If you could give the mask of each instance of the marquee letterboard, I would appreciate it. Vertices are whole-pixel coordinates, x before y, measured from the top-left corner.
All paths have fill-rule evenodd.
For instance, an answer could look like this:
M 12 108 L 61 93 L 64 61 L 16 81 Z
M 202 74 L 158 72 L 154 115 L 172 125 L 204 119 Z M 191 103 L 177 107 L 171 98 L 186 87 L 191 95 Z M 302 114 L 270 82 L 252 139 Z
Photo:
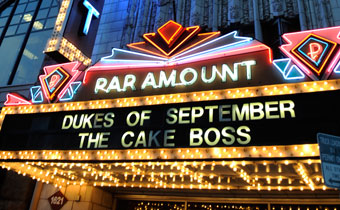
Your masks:
M 339 95 L 340 91 L 329 91 L 289 95 L 260 97 L 241 99 L 234 99 L 211 101 L 133 107 L 72 111 L 67 111 L 44 113 L 6 115 L 1 129 L 0 150 L 23 150 L 27 149 L 38 150 L 60 149 L 68 150 L 109 149 L 158 148 L 217 147 L 230 147 L 260 145 L 282 145 L 316 143 L 316 134 L 320 132 L 329 133 L 335 135 L 340 135 L 340 102 L 333 99 Z

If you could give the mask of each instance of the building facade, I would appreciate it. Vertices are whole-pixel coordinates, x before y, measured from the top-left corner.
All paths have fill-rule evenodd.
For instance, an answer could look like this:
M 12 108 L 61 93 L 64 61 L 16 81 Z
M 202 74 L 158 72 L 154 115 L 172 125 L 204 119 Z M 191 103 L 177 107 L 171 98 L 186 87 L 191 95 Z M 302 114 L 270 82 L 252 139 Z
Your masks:
M 340 203 L 337 187 L 337 165 L 327 158 L 323 159 L 334 171 L 323 175 L 319 151 L 327 153 L 328 149 L 319 149 L 316 133 L 324 133 L 319 137 L 320 145 L 340 135 L 338 123 L 338 103 L 334 100 L 339 92 L 339 48 L 340 2 L 333 0 L 231 0 L 107 0 L 103 1 L 87 0 L 2 0 L 0 4 L 0 58 L 2 62 L 0 84 L 1 116 L 0 158 L 1 208 L 6 209 L 251 209 L 339 209 Z M 330 159 L 337 159 L 337 144 L 333 143 L 334 151 Z

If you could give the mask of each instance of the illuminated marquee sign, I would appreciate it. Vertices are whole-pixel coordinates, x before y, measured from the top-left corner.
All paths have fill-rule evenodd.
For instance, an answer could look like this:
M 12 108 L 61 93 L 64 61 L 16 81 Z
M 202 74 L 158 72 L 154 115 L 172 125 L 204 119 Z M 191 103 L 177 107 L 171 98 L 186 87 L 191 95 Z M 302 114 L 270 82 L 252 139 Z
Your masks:
M 270 47 L 248 37 L 239 37 L 235 31 L 221 36 L 219 32 L 199 33 L 200 26 L 185 27 L 173 21 L 169 21 L 158 29 L 156 33 L 144 34 L 145 41 L 127 45 L 132 49 L 143 51 L 137 52 L 113 48 L 112 55 L 103 58 L 96 64 L 86 69 L 78 62 L 67 63 L 44 67 L 44 74 L 39 76 L 40 85 L 31 88 L 31 99 L 26 99 L 15 93 L 8 94 L 5 105 L 10 106 L 104 99 L 151 96 L 217 90 L 223 91 L 241 87 L 247 88 L 286 83 L 288 79 L 294 82 L 317 80 L 324 78 L 338 78 L 340 50 L 338 48 L 338 36 L 332 38 L 329 34 L 339 34 L 340 27 L 302 32 L 283 35 L 289 43 L 280 47 L 289 58 L 273 60 Z M 113 108 L 94 110 L 66 111 L 51 113 L 16 115 L 6 116 L 2 126 L 2 138 L 7 142 L 11 139 L 26 139 L 28 145 L 33 145 L 31 149 L 50 149 L 47 145 L 39 147 L 46 138 L 51 139 L 58 135 L 58 144 L 50 144 L 54 147 L 62 149 L 87 149 L 108 148 L 113 149 L 159 147 L 235 146 L 268 144 L 267 132 L 279 133 L 282 128 L 298 135 L 305 135 L 316 120 L 305 117 L 314 113 L 305 107 L 317 107 L 322 110 L 331 110 L 334 114 L 328 113 L 316 119 L 338 116 L 333 110 L 318 102 L 326 100 L 325 96 L 334 97 L 337 92 L 317 94 L 301 94 L 288 96 L 266 97 L 254 99 L 221 100 L 191 103 L 145 106 L 140 106 L 129 108 Z M 274 144 L 285 144 L 289 136 L 281 135 Z M 335 129 L 331 126 L 318 127 L 328 133 Z M 28 128 L 17 127 L 16 122 L 21 119 Z M 301 136 L 290 139 L 302 141 L 307 138 Z M 5 144 L 13 149 L 19 144 L 9 145 Z M 182 138 L 176 138 L 180 133 Z M 14 132 L 22 129 L 21 133 Z M 38 124 L 45 124 L 41 128 Z M 311 98 L 318 99 L 314 102 Z
M 295 88 L 306 86 L 302 82 L 326 79 L 338 79 L 340 70 L 339 27 L 300 32 L 282 35 L 288 43 L 279 48 L 289 57 L 273 60 L 271 48 L 251 38 L 238 36 L 236 31 L 221 36 L 219 32 L 200 33 L 200 26 L 185 27 L 173 21 L 168 21 L 154 33 L 144 34 L 144 41 L 127 45 L 132 49 L 140 52 L 118 49 L 113 49 L 111 55 L 104 57 L 96 64 L 86 68 L 78 62 L 67 63 L 44 67 L 44 73 L 39 76 L 40 84 L 31 88 L 31 100 L 14 93 L 7 94 L 6 106 L 41 104 L 52 103 L 56 110 L 45 113 L 44 105 L 38 106 L 42 113 L 5 115 L 1 130 L 3 149 L 19 149 L 21 144 L 9 139 L 19 139 L 26 142 L 28 149 L 117 149 L 133 148 L 240 146 L 278 144 L 311 143 L 317 131 L 339 135 L 338 123 L 337 102 L 322 103 L 330 98 L 335 98 L 339 91 L 324 91 L 338 89 L 324 81 L 321 93 L 315 93 L 317 84 L 307 90 L 291 90 L 284 95 L 290 82 Z M 69 108 L 57 111 L 56 102 L 73 102 L 73 112 Z M 97 99 L 107 99 L 111 105 L 101 106 L 97 109 L 93 109 L 93 104 L 101 102 Z M 236 93 L 231 97 L 226 95 L 242 86 L 245 92 L 235 98 Z M 275 89 L 266 93 L 266 89 L 274 84 L 283 88 L 272 96 Z M 161 103 L 148 103 L 150 98 L 162 98 L 162 105 L 148 105 Z M 327 120 L 315 130 L 311 130 L 318 123 L 318 119 Z M 200 101 L 200 97 L 206 97 L 205 101 L 198 103 L 191 101 Z M 315 113 L 315 107 L 324 111 Z M 120 98 L 124 101 L 131 101 L 121 105 Z M 16 124 L 20 120 L 26 127 Z M 203 96 L 209 91 L 209 96 Z
M 61 5 L 52 36 L 49 41 L 44 52 L 58 62 L 78 61 L 87 66 L 91 64 L 92 51 L 98 29 L 101 11 L 103 7 L 104 1 L 100 0 L 77 0 L 71 1 L 67 0 L 63 0 Z
M 273 60 L 271 48 L 251 38 L 238 36 L 235 31 L 221 36 L 218 32 L 200 34 L 199 27 L 184 27 L 170 20 L 155 32 L 144 35 L 144 42 L 129 44 L 130 48 L 139 52 L 117 49 L 94 65 L 86 68 L 77 61 L 45 67 L 38 84 L 30 89 L 31 98 L 23 97 L 16 93 L 9 93 L 0 115 L 0 146 L 3 168 L 15 170 L 20 174 L 27 174 L 40 181 L 53 184 L 57 187 L 73 184 L 78 185 L 109 186 L 139 188 L 163 188 L 163 185 L 153 184 L 153 168 L 160 166 L 161 173 L 155 176 L 163 180 L 163 169 L 174 171 L 172 189 L 208 189 L 225 190 L 224 184 L 232 189 L 257 190 L 303 190 L 309 187 L 312 191 L 326 189 L 321 179 L 313 184 L 314 178 L 306 179 L 303 167 L 318 166 L 316 134 L 322 132 L 340 137 L 340 103 L 337 99 L 340 93 L 339 33 L 340 27 L 308 31 L 283 35 L 287 43 L 280 48 L 288 57 Z M 253 165 L 252 158 L 261 169 L 259 173 L 272 171 L 272 167 L 280 173 L 281 166 L 296 170 L 298 178 L 282 180 L 289 185 L 281 187 L 279 178 L 266 176 L 257 180 L 256 173 L 248 182 L 240 166 Z M 212 187 L 199 181 L 192 186 L 190 178 L 179 178 L 189 165 L 197 166 L 196 162 L 201 171 L 208 171 L 204 179 L 212 180 Z M 217 177 L 209 178 L 215 166 L 234 171 L 235 185 L 230 185 L 228 180 L 218 183 Z M 137 165 L 145 165 L 150 173 L 140 174 L 136 179 L 126 170 Z M 50 199 L 50 203 L 61 207 L 66 200 L 59 194 Z M 111 170 L 112 180 L 106 176 L 98 179 L 93 174 L 105 174 L 105 170 Z M 271 186 L 269 181 L 275 179 L 279 181 Z M 240 179 L 246 182 L 240 189 Z M 208 170 L 203 167 L 208 160 Z M 65 177 L 65 168 L 70 173 Z M 117 173 L 112 172 L 111 165 Z
M 340 27 L 333 27 L 331 28 L 317 29 L 306 31 L 285 34 L 282 36 L 287 43 L 280 47 L 281 51 L 289 58 L 274 60 L 273 62 L 276 68 L 283 74 L 286 79 L 292 79 L 301 78 L 305 75 L 314 80 L 328 79 L 334 71 L 336 74 L 340 56 L 339 43 L 340 45 L 340 39 L 339 35 Z
M 129 44 L 130 48 L 142 52 L 137 52 L 119 49 L 112 49 L 112 55 L 102 58 L 99 62 L 85 70 L 75 63 L 46 66 L 44 70 L 45 74 L 39 77 L 41 85 L 31 88 L 31 100 L 24 99 L 16 94 L 8 94 L 7 105 L 23 104 L 38 103 L 54 103 L 60 101 L 85 101 L 91 99 L 107 99 L 125 97 L 145 96 L 189 92 L 227 89 L 241 87 L 249 87 L 262 85 L 281 84 L 290 81 L 294 82 L 316 80 L 330 78 L 338 78 L 339 66 L 338 61 L 340 57 L 339 42 L 339 35 L 340 27 L 322 29 L 286 34 L 282 37 L 289 43 L 279 47 L 289 58 L 273 60 L 270 48 L 263 44 L 251 38 L 238 36 L 236 31 L 223 35 L 218 32 L 200 33 L 200 26 L 184 27 L 180 24 L 169 20 L 154 33 L 148 33 L 143 35 L 145 41 Z M 91 7 L 86 0 L 82 4 L 87 6 L 86 26 L 90 26 L 90 22 L 96 17 L 99 12 Z
M 154 148 L 225 147 L 272 145 L 282 145 L 316 143 L 316 132 L 332 133 L 334 135 L 340 135 L 340 112 L 338 108 L 340 104 L 339 100 L 332 100 L 340 94 L 339 90 L 316 93 L 310 93 L 276 96 L 271 96 L 241 99 L 217 100 L 187 103 L 169 104 L 146 106 L 70 111 L 64 111 L 28 114 L 15 114 L 7 115 L 3 122 L 0 137 L 0 150 L 14 150 L 23 149 L 34 150 L 63 149 L 67 150 L 110 149 Z M 316 107 L 323 112 L 316 111 Z
M 88 10 L 82 32 L 85 35 L 87 35 L 89 31 L 91 25 L 92 19 L 93 17 L 98 18 L 99 18 L 100 13 L 98 11 L 88 0 L 84 0 L 83 3 L 83 4 Z
M 143 35 L 145 41 L 128 44 L 131 49 L 139 52 L 113 48 L 111 55 L 102 58 L 99 62 L 85 70 L 75 63 L 69 63 L 44 67 L 44 74 L 39 77 L 41 85 L 31 88 L 31 101 L 14 94 L 9 94 L 7 105 L 22 104 L 51 103 L 69 101 L 86 101 L 90 99 L 105 99 L 146 96 L 179 93 L 249 87 L 326 79 L 339 78 L 340 66 L 339 62 L 340 54 L 339 45 L 340 41 L 339 37 L 340 27 L 336 27 L 284 34 L 283 38 L 288 42 L 279 48 L 289 57 L 287 58 L 273 60 L 271 49 L 267 46 L 251 38 L 238 36 L 236 31 L 223 35 L 218 32 L 200 33 L 200 26 L 184 27 L 180 24 L 170 20 L 153 33 L 148 33 Z M 88 24 L 96 17 L 97 11 L 89 6 L 86 11 Z M 82 1 L 86 5 L 87 1 Z

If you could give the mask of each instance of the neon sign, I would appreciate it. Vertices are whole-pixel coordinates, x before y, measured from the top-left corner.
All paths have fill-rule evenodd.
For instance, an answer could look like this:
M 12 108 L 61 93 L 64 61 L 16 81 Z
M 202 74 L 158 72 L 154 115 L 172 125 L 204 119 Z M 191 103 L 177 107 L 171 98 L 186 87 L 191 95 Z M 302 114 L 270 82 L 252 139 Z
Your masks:
M 313 61 L 317 61 L 318 58 L 320 62 L 322 56 L 319 55 L 324 52 L 323 48 L 319 43 L 313 42 L 309 44 L 309 52 L 307 53 L 310 58 L 312 58 Z M 328 47 L 327 45 L 326 47 Z
M 319 76 L 322 72 L 322 71 L 326 64 L 329 58 L 332 54 L 334 50 L 337 45 L 338 44 L 334 42 L 318 36 L 311 34 L 310 34 L 298 45 L 290 51 L 294 54 L 294 55 L 298 57 L 301 61 L 307 65 Z
M 79 62 L 70 62 L 72 63 L 61 64 L 49 66 L 44 67 L 44 75 L 39 76 L 39 81 L 40 79 L 41 86 L 35 86 L 31 88 L 31 93 L 32 101 L 36 103 L 41 103 L 45 100 L 41 95 L 44 95 L 47 102 L 67 101 L 72 100 L 74 94 L 79 88 L 81 83 L 76 80 L 82 71 L 78 70 L 83 68 Z
M 204 88 L 207 90 L 211 88 L 234 87 L 243 83 L 255 83 L 259 79 L 257 71 L 261 71 L 265 69 L 271 68 L 272 56 L 271 49 L 265 45 L 251 38 L 238 36 L 236 31 L 227 34 L 216 38 L 214 37 L 219 35 L 219 32 L 204 33 L 202 34 L 198 33 L 200 27 L 183 27 L 179 24 L 173 21 L 168 21 L 153 34 L 149 33 L 144 35 L 145 42 L 132 43 L 127 46 L 142 52 L 136 52 L 118 49 L 113 49 L 111 56 L 104 57 L 96 64 L 86 70 L 83 80 L 82 91 L 86 92 L 96 98 L 114 97 L 127 96 L 146 95 L 154 91 L 159 93 L 163 93 L 175 91 L 193 91 Z M 192 34 L 188 32 L 194 29 L 198 31 Z M 238 55 L 238 59 L 231 58 Z
M 239 80 L 240 75 L 244 76 L 248 80 L 252 80 L 253 69 L 256 64 L 256 60 L 247 60 L 242 62 L 234 63 L 231 68 L 228 64 L 221 64 L 220 66 L 214 65 L 210 66 L 209 69 L 205 66 L 201 66 L 200 71 L 198 69 L 187 67 L 180 71 L 173 69 L 167 72 L 163 71 L 157 72 L 158 76 L 155 72 L 148 72 L 138 88 L 142 90 L 149 88 L 155 89 L 162 88 L 174 87 L 179 86 L 190 86 L 196 84 L 200 79 L 200 83 L 208 84 L 218 81 L 225 84 L 227 80 L 235 82 Z M 110 93 L 111 91 L 116 92 L 125 92 L 129 90 L 136 91 L 137 78 L 134 74 L 130 73 L 125 75 L 124 76 L 123 82 L 120 83 L 119 76 L 113 76 L 110 82 L 108 82 L 108 79 L 101 77 L 96 80 L 94 92 L 97 94 L 101 92 Z
M 292 80 L 301 79 L 305 78 L 305 76 L 297 66 L 291 64 L 291 60 L 290 58 L 287 58 L 283 59 L 277 59 L 273 61 L 274 66 L 278 69 L 286 80 Z
M 157 31 L 159 34 L 168 45 L 171 46 L 180 36 L 184 31 L 185 30 L 182 25 L 171 20 L 169 21 L 158 29 L 157 30 Z
M 183 28 L 183 26 L 171 20 L 162 26 L 156 31 L 159 33 L 148 33 L 143 35 L 145 42 L 132 43 L 127 45 L 128 47 L 144 52 L 167 58 L 169 58 L 194 47 L 202 43 L 210 40 L 220 35 L 220 32 L 214 32 L 198 34 L 200 30 L 200 26 L 194 26 Z M 185 47 L 182 46 L 187 43 L 190 39 L 191 44 Z M 151 44 L 154 48 L 150 48 Z
M 32 100 L 33 103 L 36 104 L 42 103 L 44 100 L 43 94 L 41 90 L 41 86 L 34 86 L 30 88 L 30 92 Z
M 70 76 L 66 71 L 59 67 L 55 69 L 50 73 L 43 78 L 42 82 L 43 86 L 46 91 L 45 93 L 50 100 L 53 100 L 58 92 L 68 80 Z
M 284 34 L 283 38 L 288 43 L 279 47 L 288 58 L 277 59 L 273 60 L 272 51 L 269 47 L 249 37 L 238 36 L 236 31 L 220 36 L 220 32 L 200 33 L 200 26 L 184 27 L 180 24 L 170 20 L 159 28 L 155 32 L 143 34 L 144 42 L 127 44 L 130 48 L 139 52 L 114 48 L 111 55 L 101 58 L 99 62 L 85 70 L 76 62 L 44 67 L 44 74 L 39 77 L 40 84 L 30 89 L 31 100 L 27 100 L 23 97 L 18 98 L 15 94 L 9 96 L 10 102 L 6 105 L 15 105 L 12 99 L 19 105 L 26 101 L 30 103 L 46 103 L 63 102 L 75 100 L 84 101 L 91 99 L 107 99 L 127 97 L 133 97 L 214 90 L 280 84 L 290 81 L 304 81 L 326 79 L 334 72 L 331 78 L 338 78 L 336 74 L 340 72 L 339 27 L 320 29 Z M 88 17 L 95 16 L 93 11 L 89 10 Z
M 339 38 L 340 27 L 333 27 L 329 28 L 319 29 L 285 34 L 281 37 L 288 43 L 281 46 L 280 48 L 283 53 L 292 60 L 295 66 L 295 72 L 302 72 L 306 75 L 313 80 L 327 79 L 332 72 L 336 70 L 335 66 L 339 60 L 340 56 L 339 43 L 340 45 L 340 36 Z M 276 67 L 281 73 L 283 68 L 276 65 Z M 291 77 L 286 79 L 297 79 L 293 77 Z
M 6 106 L 12 106 L 25 105 L 29 105 L 33 104 L 31 102 L 27 100 L 23 97 L 18 94 L 14 93 L 8 93 L 6 97 L 6 102 L 3 104 Z
M 88 11 L 85 22 L 84 26 L 82 31 L 84 35 L 86 35 L 88 34 L 91 23 L 93 17 L 98 18 L 99 18 L 100 13 L 99 13 L 97 9 L 94 8 L 88 0 L 84 0 L 83 3 L 83 4 L 88 10 Z

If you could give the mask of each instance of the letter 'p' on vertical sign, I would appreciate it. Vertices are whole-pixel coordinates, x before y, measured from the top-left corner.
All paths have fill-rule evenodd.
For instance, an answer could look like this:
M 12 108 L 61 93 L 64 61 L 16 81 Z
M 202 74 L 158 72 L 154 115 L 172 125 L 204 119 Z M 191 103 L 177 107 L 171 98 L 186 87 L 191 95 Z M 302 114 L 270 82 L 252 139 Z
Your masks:
M 87 16 L 85 22 L 84 26 L 82 31 L 84 35 L 87 35 L 91 24 L 92 19 L 93 15 L 94 17 L 99 18 L 100 13 L 92 6 L 88 0 L 84 0 L 83 4 L 88 10 Z

